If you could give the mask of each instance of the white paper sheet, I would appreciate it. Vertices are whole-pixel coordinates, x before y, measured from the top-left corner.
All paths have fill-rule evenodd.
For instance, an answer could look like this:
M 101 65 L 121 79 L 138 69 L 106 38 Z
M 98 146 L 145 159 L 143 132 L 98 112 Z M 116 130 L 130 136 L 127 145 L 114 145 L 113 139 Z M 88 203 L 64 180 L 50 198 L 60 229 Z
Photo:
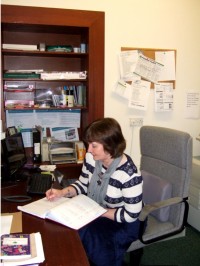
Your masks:
M 155 52 L 155 60 L 160 63 L 164 65 L 162 72 L 161 71 L 159 81 L 164 81 L 175 80 L 175 51 L 166 51 L 162 52 Z
M 161 73 L 163 69 L 163 65 L 156 61 L 141 54 L 140 53 L 136 67 L 134 72 L 143 78 L 150 81 L 154 83 L 157 83 L 160 78 Z
M 122 51 L 119 55 L 119 60 L 120 74 L 121 78 L 130 78 L 134 76 L 135 76 L 134 72 L 138 59 L 139 54 L 138 50 L 130 50 L 128 51 Z
M 13 218 L 13 215 L 5 215 L 1 216 L 1 235 L 6 234 L 10 234 L 11 227 Z
M 200 118 L 200 90 L 187 90 L 185 94 L 185 108 L 184 112 L 185 118 Z
M 171 83 L 158 83 L 160 84 L 155 84 L 155 92 L 154 90 L 155 98 L 155 111 L 157 112 L 161 112 L 172 111 L 173 109 L 173 84 Z
M 133 108 L 141 110 L 147 110 L 148 102 L 150 91 L 150 87 L 151 83 L 147 81 L 142 80 L 132 81 L 132 94 L 129 100 L 129 105 L 127 105 L 131 108 Z
M 131 95 L 132 87 L 132 86 L 123 80 L 119 80 L 117 83 L 116 88 L 115 86 L 114 92 L 120 96 L 126 99 L 129 99 Z

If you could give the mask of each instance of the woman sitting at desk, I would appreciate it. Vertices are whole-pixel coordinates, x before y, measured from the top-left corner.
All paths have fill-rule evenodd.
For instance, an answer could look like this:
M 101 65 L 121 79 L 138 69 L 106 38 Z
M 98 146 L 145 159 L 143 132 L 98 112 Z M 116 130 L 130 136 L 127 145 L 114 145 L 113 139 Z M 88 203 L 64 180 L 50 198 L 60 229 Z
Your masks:
M 124 153 L 126 147 L 126 143 L 122 133 L 121 128 L 117 121 L 111 118 L 103 118 L 103 119 L 95 121 L 88 126 L 84 134 L 84 141 L 88 144 L 88 148 L 83 165 L 81 174 L 78 181 L 67 187 L 60 190 L 55 189 L 46 191 L 46 195 L 49 200 L 62 196 L 73 197 L 82 193 L 93 199 L 107 209 L 107 212 L 100 217 L 85 226 L 78 231 L 89 259 L 92 265 L 105 266 L 121 266 L 124 254 L 132 242 L 138 238 L 139 224 L 138 217 L 142 207 L 142 179 L 141 175 L 137 173 L 137 169 L 130 157 Z

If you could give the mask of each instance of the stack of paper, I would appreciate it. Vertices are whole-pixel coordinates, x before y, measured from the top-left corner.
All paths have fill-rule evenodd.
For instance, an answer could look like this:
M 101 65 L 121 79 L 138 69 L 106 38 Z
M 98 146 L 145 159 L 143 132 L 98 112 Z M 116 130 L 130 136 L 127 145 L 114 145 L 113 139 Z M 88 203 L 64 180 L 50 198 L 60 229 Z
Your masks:
M 70 79 L 86 79 L 86 71 L 76 72 L 56 72 L 52 71 L 54 72 L 42 72 L 40 78 L 44 80 L 56 80 L 65 79 L 69 80 Z
M 35 51 L 36 51 L 38 50 L 37 45 L 31 45 L 15 44 L 2 44 L 2 48 L 4 49 L 19 50 Z

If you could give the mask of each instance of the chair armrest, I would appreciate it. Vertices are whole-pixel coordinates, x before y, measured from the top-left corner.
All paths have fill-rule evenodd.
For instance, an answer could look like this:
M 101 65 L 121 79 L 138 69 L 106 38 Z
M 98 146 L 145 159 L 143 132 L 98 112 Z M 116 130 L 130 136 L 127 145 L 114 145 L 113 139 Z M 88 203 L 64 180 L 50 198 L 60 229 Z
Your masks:
M 163 201 L 152 203 L 154 204 L 148 204 L 144 206 L 140 214 L 139 219 L 141 221 L 140 225 L 139 234 L 139 240 L 144 244 L 149 244 L 159 240 L 164 239 L 167 237 L 171 236 L 180 232 L 183 230 L 187 221 L 187 217 L 188 213 L 189 205 L 187 201 L 188 199 L 187 197 L 183 198 L 179 197 L 174 197 Z M 178 204 L 180 203 L 184 203 L 185 205 L 185 210 L 182 224 L 181 224 L 180 228 L 177 229 L 171 232 L 167 232 L 162 234 L 162 235 L 146 240 L 143 239 L 143 235 L 145 231 L 146 227 L 146 219 L 149 214 L 153 211 L 161 208 Z
M 145 221 L 148 216 L 152 211 L 165 207 L 175 205 L 179 203 L 184 202 L 188 199 L 187 198 L 175 197 L 162 201 L 156 202 L 151 204 L 147 204 L 143 207 L 141 212 L 139 216 L 139 220 L 141 221 Z

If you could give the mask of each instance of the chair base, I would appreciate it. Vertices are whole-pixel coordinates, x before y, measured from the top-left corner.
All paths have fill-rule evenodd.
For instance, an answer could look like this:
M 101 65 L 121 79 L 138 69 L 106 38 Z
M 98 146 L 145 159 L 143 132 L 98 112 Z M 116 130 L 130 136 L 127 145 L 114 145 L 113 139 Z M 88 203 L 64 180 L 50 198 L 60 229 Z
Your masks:
M 133 266 L 140 266 L 141 259 L 143 254 L 143 248 L 142 248 L 129 252 L 130 256 L 130 264 L 128 265 Z

